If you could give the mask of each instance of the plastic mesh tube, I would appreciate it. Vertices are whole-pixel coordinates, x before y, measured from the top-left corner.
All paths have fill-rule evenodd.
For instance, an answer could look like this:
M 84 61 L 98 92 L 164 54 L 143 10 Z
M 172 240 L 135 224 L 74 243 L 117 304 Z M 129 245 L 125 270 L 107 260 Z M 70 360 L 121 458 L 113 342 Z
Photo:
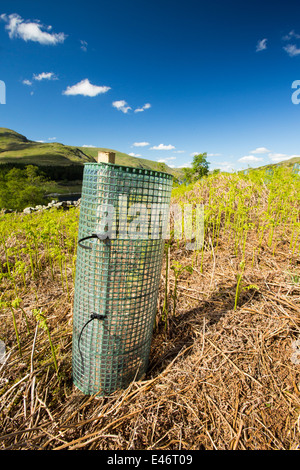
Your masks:
M 85 394 L 99 393 L 103 395 L 109 394 L 119 388 L 125 388 L 133 380 L 138 380 L 147 370 L 156 309 L 164 246 L 163 228 L 170 201 L 173 177 L 165 173 L 102 163 L 87 163 L 84 170 L 79 226 L 78 240 L 85 239 L 78 246 L 77 252 L 73 320 L 73 348 L 72 353 L 73 383 Z M 104 227 L 106 220 L 113 221 Z

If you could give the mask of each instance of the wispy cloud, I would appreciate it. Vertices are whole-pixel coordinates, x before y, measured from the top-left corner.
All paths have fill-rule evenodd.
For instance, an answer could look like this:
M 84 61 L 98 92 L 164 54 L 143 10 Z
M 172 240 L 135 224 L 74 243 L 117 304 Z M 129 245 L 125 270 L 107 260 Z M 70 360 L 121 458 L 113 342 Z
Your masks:
M 208 152 L 207 157 L 215 157 L 220 156 L 223 154 L 217 153 L 209 153 Z
M 55 141 L 56 139 L 56 137 L 52 137 L 48 138 L 48 141 Z
M 43 72 L 37 75 L 34 74 L 33 76 L 33 80 L 39 81 L 46 80 L 56 80 L 58 79 L 56 75 L 52 72 Z
M 287 154 L 279 153 L 269 153 L 269 155 L 268 155 L 271 161 L 276 162 L 277 162 L 281 161 L 285 159 L 289 159 L 290 158 Z
M 281 39 L 289 41 L 294 38 L 296 39 L 300 39 L 300 34 L 295 33 L 295 31 L 294 30 L 290 31 L 287 35 L 283 36 L 283 38 Z
M 80 45 L 81 43 L 80 49 L 84 51 L 85 52 L 87 51 L 87 47 L 88 45 L 87 41 L 81 40 L 80 41 Z
M 87 144 L 83 145 L 82 146 L 82 147 L 89 148 L 96 148 L 96 146 Z
M 292 158 L 300 158 L 300 155 L 291 155 L 280 153 L 271 153 L 268 155 L 271 161 L 276 163 L 281 161 L 288 160 Z
M 176 157 L 168 157 L 168 158 L 157 160 L 159 163 L 166 163 L 173 160 L 176 160 Z
M 144 147 L 150 145 L 149 142 L 136 142 L 132 144 L 134 145 L 132 146 L 137 147 Z
M 135 109 L 134 111 L 135 113 L 142 112 L 147 109 L 151 108 L 151 104 L 150 103 L 146 103 L 145 105 L 140 108 Z
M 193 162 L 189 162 L 187 163 L 179 166 L 176 168 L 184 168 L 191 167 L 192 163 Z
M 300 54 L 300 48 L 293 44 L 289 44 L 286 46 L 282 48 L 287 52 L 290 57 L 292 57 L 296 56 Z
M 251 151 L 250 153 L 253 154 L 265 154 L 270 152 L 270 150 L 265 147 L 260 147 L 256 148 L 257 149 Z
M 67 35 L 63 33 L 55 33 L 49 32 L 52 30 L 52 26 L 45 26 L 38 20 L 33 21 L 25 20 L 19 15 L 15 13 L 10 15 L 2 14 L 0 17 L 0 19 L 7 23 L 5 28 L 8 32 L 10 39 L 19 38 L 25 41 L 30 41 L 37 42 L 43 45 L 56 45 L 65 41 Z
M 235 164 L 231 162 L 225 161 L 221 162 L 219 162 L 215 165 L 217 165 L 217 168 L 221 169 L 221 171 L 228 172 L 232 172 L 234 170 Z
M 117 101 L 114 101 L 112 104 L 113 107 L 120 111 L 121 111 L 126 114 L 131 108 L 127 103 L 125 100 L 121 100 Z
M 136 157 L 141 157 L 141 154 L 136 154 L 132 152 L 128 154 L 131 156 Z
M 176 148 L 172 145 L 166 145 L 162 143 L 162 144 L 157 145 L 159 146 L 154 146 L 149 149 L 156 150 L 171 150 Z
M 23 84 L 28 86 L 32 86 L 32 82 L 30 80 L 26 79 L 22 81 Z
M 256 162 L 264 160 L 262 159 L 264 158 L 260 158 L 253 155 L 247 155 L 249 156 L 245 156 L 237 160 L 240 162 Z
M 256 46 L 256 52 L 262 51 L 266 49 L 267 49 L 267 39 L 265 38 L 263 39 L 258 41 L 257 45 Z
M 97 96 L 97 95 L 105 93 L 111 89 L 110 87 L 104 86 L 99 86 L 91 84 L 89 80 L 85 79 L 72 86 L 68 86 L 66 90 L 64 92 L 63 90 L 63 95 L 74 95 L 72 96 L 79 95 L 93 97 Z

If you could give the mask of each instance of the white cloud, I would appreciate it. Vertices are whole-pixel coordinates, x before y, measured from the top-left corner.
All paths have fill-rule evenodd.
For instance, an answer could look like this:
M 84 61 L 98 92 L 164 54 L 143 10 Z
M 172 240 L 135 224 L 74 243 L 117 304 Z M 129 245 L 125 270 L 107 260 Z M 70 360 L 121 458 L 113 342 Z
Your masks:
M 122 111 L 123 113 L 127 113 L 131 108 L 131 107 L 127 105 L 126 101 L 122 100 L 118 100 L 120 101 L 114 101 L 112 104 L 112 106 L 116 108 L 118 110 Z
M 146 103 L 143 107 L 135 109 L 134 111 L 135 113 L 139 112 L 143 112 L 145 110 L 150 108 L 151 106 L 151 104 L 150 103 Z
M 300 48 L 297 48 L 297 46 L 292 44 L 289 44 L 285 47 L 282 48 L 287 52 L 290 57 L 292 57 L 296 56 L 300 54 Z
M 86 145 L 82 145 L 82 147 L 91 148 L 96 148 L 96 146 L 92 145 L 84 144 Z
M 256 48 L 256 52 L 257 52 L 267 49 L 267 39 L 265 38 L 259 41 L 258 42 Z
M 227 161 L 222 161 L 224 162 L 218 162 L 217 164 L 217 168 L 221 169 L 221 171 L 230 172 L 234 170 L 234 168 L 235 164 Z
M 173 160 L 176 160 L 176 157 L 168 157 L 168 158 L 157 160 L 158 162 L 162 163 L 166 163 Z
M 87 50 L 88 43 L 86 41 L 82 40 L 80 40 L 80 45 L 81 43 L 80 49 L 84 51 L 85 53 Z
M 68 86 L 67 89 L 62 93 L 65 95 L 79 95 L 93 97 L 105 93 L 112 88 L 105 86 L 97 86 L 90 83 L 88 79 L 85 79 L 80 82 L 72 86 Z
M 133 153 L 129 153 L 130 156 L 137 157 L 141 157 L 141 155 L 140 154 L 136 154 L 132 152 Z
M 47 139 L 50 141 L 55 141 L 56 139 L 56 137 L 52 137 Z
M 52 33 L 48 32 L 53 28 L 50 26 L 46 26 L 42 24 L 38 19 L 33 22 L 29 20 L 25 20 L 18 14 L 15 13 L 10 15 L 2 14 L 0 18 L 8 24 L 5 27 L 11 39 L 15 38 L 19 38 L 25 41 L 30 41 L 37 42 L 43 45 L 56 45 L 64 42 L 67 36 L 63 33 Z
M 43 140 L 38 140 L 35 142 L 41 143 L 45 143 L 45 141 Z
M 200 154 L 198 153 L 200 152 L 194 152 L 189 155 L 192 156 L 192 157 Z
M 137 147 L 142 147 L 150 145 L 149 142 L 136 142 L 132 144 L 134 145 L 132 146 Z
M 215 157 L 220 156 L 223 154 L 217 153 L 209 153 L 208 152 L 207 157 Z
M 179 166 L 176 168 L 184 168 L 191 167 L 192 163 L 193 162 L 189 162 L 187 163 Z
M 271 161 L 276 162 L 278 162 L 292 158 L 293 157 L 286 154 L 280 153 L 269 153 L 269 155 L 268 155 Z
M 270 150 L 264 147 L 260 147 L 256 148 L 257 149 L 251 151 L 251 154 L 265 154 L 270 152 Z
M 22 81 L 23 84 L 28 86 L 32 86 L 32 82 L 30 80 L 26 79 Z
M 157 161 L 159 162 L 165 162 L 173 160 L 176 160 L 176 157 L 167 157 L 167 158 L 160 160 Z
M 185 151 L 183 150 L 177 150 L 173 152 L 177 154 L 185 153 Z
M 264 160 L 262 159 L 264 158 L 260 158 L 253 155 L 247 155 L 249 156 L 245 156 L 239 159 L 238 160 L 238 161 L 243 162 L 256 162 Z
M 168 145 L 160 144 L 158 146 L 154 146 L 150 148 L 153 150 L 171 150 L 176 148 L 172 145 Z
M 57 79 L 56 75 L 52 72 L 43 72 L 37 75 L 34 74 L 33 76 L 33 80 L 41 81 L 42 80 L 57 80 Z
M 294 32 L 296 31 L 293 30 L 291 31 L 281 39 L 286 40 L 288 41 L 292 39 L 293 38 L 300 39 L 300 35 Z

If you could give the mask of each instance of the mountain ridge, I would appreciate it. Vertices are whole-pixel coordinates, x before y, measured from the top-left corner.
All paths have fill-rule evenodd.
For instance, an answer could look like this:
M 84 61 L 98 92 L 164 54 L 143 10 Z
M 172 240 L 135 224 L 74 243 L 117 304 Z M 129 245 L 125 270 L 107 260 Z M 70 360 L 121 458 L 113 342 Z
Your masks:
M 0 163 L 21 164 L 31 164 L 41 166 L 65 166 L 73 164 L 80 165 L 90 162 L 95 162 L 99 151 L 108 151 L 116 153 L 116 164 L 133 167 L 155 170 L 159 170 L 174 174 L 173 170 L 165 164 L 163 171 L 160 163 L 147 159 L 132 156 L 117 150 L 98 147 L 83 147 L 67 145 L 57 142 L 51 142 L 47 143 L 34 141 L 15 131 L 7 128 L 0 127 Z

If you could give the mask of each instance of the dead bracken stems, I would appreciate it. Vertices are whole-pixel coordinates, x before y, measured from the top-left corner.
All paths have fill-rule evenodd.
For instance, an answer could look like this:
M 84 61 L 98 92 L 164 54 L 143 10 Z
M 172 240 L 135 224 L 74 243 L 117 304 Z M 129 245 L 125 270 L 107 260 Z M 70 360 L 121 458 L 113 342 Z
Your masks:
M 72 303 L 78 210 L 25 216 L 21 214 L 0 215 L 0 269 L 1 280 L 0 303 L 1 340 L 5 343 L 6 355 L 0 361 L 0 449 L 44 450 L 61 449 L 111 450 L 130 449 L 205 450 L 260 450 L 299 449 L 300 435 L 300 347 L 299 182 L 280 174 L 280 182 L 267 183 L 262 176 L 220 175 L 201 180 L 188 190 L 182 186 L 174 190 L 174 202 L 203 202 L 205 209 L 205 245 L 196 252 L 186 250 L 184 241 L 172 240 L 166 250 L 155 329 L 153 334 L 149 367 L 146 376 L 140 382 L 132 382 L 126 390 L 119 390 L 110 396 L 85 396 L 72 385 Z M 36 320 L 45 320 L 48 331 L 39 328 Z M 43 318 L 34 316 L 33 311 L 43 314 Z

